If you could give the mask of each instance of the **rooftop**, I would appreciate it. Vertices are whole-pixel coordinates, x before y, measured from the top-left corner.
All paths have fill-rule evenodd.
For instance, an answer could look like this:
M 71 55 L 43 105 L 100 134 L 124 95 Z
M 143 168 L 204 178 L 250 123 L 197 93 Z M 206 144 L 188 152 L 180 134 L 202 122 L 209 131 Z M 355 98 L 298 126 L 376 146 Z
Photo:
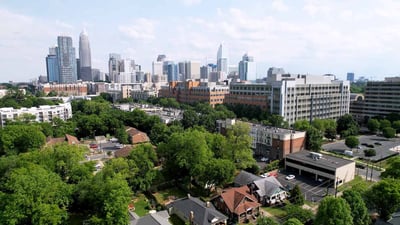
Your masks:
M 304 150 L 298 152 L 290 154 L 286 156 L 286 159 L 292 159 L 301 162 L 310 164 L 315 165 L 322 168 L 332 169 L 336 169 L 342 167 L 351 163 L 354 163 L 354 161 L 346 159 L 336 157 L 324 154 L 320 154 L 323 156 L 319 159 L 315 159 L 311 156 L 310 151 Z

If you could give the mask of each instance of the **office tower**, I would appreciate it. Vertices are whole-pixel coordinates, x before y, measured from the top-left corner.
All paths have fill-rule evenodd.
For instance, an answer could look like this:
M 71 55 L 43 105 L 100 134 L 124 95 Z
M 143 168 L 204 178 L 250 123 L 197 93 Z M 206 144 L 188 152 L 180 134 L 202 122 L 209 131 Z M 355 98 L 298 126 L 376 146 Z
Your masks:
M 121 60 L 119 78 L 119 82 L 117 83 L 132 83 L 136 82 L 136 65 L 134 60 L 128 59 L 123 59 L 125 60 Z
M 164 74 L 163 70 L 164 72 L 163 67 L 164 63 L 161 61 L 154 62 L 153 60 L 152 65 L 152 74 L 153 76 L 158 75 L 162 75 Z
M 62 83 L 72 83 L 76 82 L 77 78 L 77 69 L 76 65 L 75 48 L 73 47 L 72 38 L 67 36 L 58 36 L 58 40 L 57 55 L 59 70 L 59 82 Z
M 76 60 L 77 72 L 77 77 L 79 81 L 81 78 L 80 64 L 80 60 L 78 57 Z
M 175 64 L 174 61 L 164 61 L 164 67 L 166 70 L 167 80 L 168 82 L 177 81 L 179 80 L 178 69 L 178 65 Z
M 221 43 L 220 45 L 217 54 L 217 72 L 222 72 L 222 76 L 224 76 L 220 78 L 225 79 L 228 74 L 228 54 L 226 49 L 224 48 L 223 47 Z
M 185 61 L 183 62 L 179 62 L 178 65 L 179 74 L 180 78 L 179 80 L 184 81 L 191 79 L 200 79 L 200 62 L 196 61 Z
M 80 35 L 79 40 L 79 50 L 80 68 L 79 66 L 80 75 L 79 79 L 83 80 L 84 81 L 92 81 L 91 64 L 91 54 L 89 41 L 88 36 L 86 30 L 83 30 Z
M 351 82 L 352 84 L 354 81 L 354 73 L 353 72 L 349 72 L 348 74 L 347 72 L 347 80 Z
M 59 82 L 59 71 L 57 53 L 57 47 L 52 47 L 49 49 L 49 53 L 47 57 L 46 56 L 46 60 L 47 78 L 48 82 Z
M 254 61 L 253 57 L 249 56 L 246 54 L 244 55 L 243 55 L 242 59 L 239 63 L 238 67 L 239 71 L 239 79 L 242 80 L 247 80 L 250 78 L 256 78 L 256 64 Z
M 111 82 L 119 83 L 118 76 L 120 71 L 121 63 L 121 57 L 119 54 L 111 53 L 109 56 L 109 78 Z
M 162 54 L 160 54 L 159 56 L 158 54 L 157 61 L 158 62 L 162 62 L 166 60 L 166 55 Z
M 267 73 L 268 77 L 270 77 L 275 74 L 285 74 L 285 72 L 283 68 L 269 67 L 271 68 L 269 68 Z

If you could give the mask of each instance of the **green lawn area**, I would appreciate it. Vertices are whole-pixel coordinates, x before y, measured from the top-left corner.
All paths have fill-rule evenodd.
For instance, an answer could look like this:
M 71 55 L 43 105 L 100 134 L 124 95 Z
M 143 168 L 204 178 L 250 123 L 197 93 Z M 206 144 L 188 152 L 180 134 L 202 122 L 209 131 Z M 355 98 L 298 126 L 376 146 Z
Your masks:
M 134 198 L 134 202 L 135 210 L 134 212 L 139 216 L 141 217 L 149 213 L 149 208 L 150 204 L 148 200 L 145 196 L 144 194 L 140 194 L 140 195 Z
M 360 188 L 360 187 L 363 188 L 363 187 L 367 188 L 371 186 L 375 182 L 367 181 L 363 178 L 359 176 L 355 176 L 354 180 L 353 180 L 338 187 L 338 191 L 342 192 L 343 191 L 350 189 L 353 187 Z
M 274 216 L 274 217 L 278 218 L 282 218 L 286 216 L 287 214 L 287 213 L 282 207 L 276 206 L 278 207 L 263 207 L 261 208 Z
M 176 199 L 181 198 L 186 196 L 187 194 L 177 188 L 169 188 L 171 189 L 167 189 L 159 191 L 153 194 L 159 204 L 163 204 L 163 205 L 170 200 L 171 200 L 170 197 L 175 197 Z
M 169 221 L 172 225 L 185 225 L 185 224 L 179 217 L 174 214 L 170 216 Z

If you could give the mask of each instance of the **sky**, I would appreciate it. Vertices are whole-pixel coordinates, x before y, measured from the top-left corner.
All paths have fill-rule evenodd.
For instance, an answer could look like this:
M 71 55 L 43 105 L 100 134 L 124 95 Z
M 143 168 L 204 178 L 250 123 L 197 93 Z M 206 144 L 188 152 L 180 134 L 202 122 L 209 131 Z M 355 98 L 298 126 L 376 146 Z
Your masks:
M 227 0 L 95 0 L 37 0 L 33 1 L 19 0 L 0 0 L 0 68 L 2 72 L 0 82 L 17 81 L 28 81 L 46 73 L 45 59 L 49 47 L 55 46 L 59 35 L 71 35 L 78 58 L 79 34 L 85 28 L 89 35 L 92 58 L 92 66 L 108 73 L 108 57 L 110 53 L 119 53 L 125 58 L 134 59 L 145 72 L 151 72 L 151 63 L 156 60 L 158 54 L 164 54 L 173 61 L 196 60 L 202 63 L 215 63 L 218 47 L 221 42 L 229 49 L 229 64 L 237 64 L 245 53 L 253 57 L 257 63 L 257 76 L 249 79 L 265 77 L 269 67 L 282 67 L 287 72 L 298 74 L 334 74 L 341 79 L 345 79 L 347 72 L 354 72 L 356 79 L 362 76 L 374 80 L 380 80 L 388 76 L 398 76 L 400 68 L 400 1 L 394 0 Z

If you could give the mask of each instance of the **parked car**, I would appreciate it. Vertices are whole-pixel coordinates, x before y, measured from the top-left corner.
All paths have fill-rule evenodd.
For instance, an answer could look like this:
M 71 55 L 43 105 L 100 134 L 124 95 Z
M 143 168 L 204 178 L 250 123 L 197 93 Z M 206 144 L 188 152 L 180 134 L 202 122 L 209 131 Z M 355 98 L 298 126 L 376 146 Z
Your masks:
M 381 146 L 382 144 L 380 142 L 376 142 L 373 144 Z
M 123 144 L 117 143 L 119 144 L 115 144 L 115 147 L 119 149 L 122 149 L 124 147 Z
M 284 178 L 287 180 L 291 180 L 295 179 L 295 175 L 291 174 L 289 175 L 288 175 Z
M 267 162 L 269 159 L 265 157 L 262 157 L 260 160 L 263 162 Z
M 92 143 L 88 146 L 93 149 L 97 149 L 98 147 L 98 145 L 94 143 Z

